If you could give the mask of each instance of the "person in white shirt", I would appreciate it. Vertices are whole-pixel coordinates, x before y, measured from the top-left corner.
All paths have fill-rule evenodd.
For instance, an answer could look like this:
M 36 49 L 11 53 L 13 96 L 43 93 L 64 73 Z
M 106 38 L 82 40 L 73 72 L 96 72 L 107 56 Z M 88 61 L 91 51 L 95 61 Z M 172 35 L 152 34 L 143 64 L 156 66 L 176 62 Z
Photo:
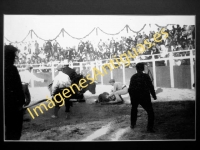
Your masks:
M 21 79 L 23 90 L 25 97 L 25 103 L 24 107 L 29 105 L 31 101 L 31 97 L 28 86 L 31 82 L 31 80 L 40 81 L 40 82 L 44 82 L 46 80 L 37 77 L 31 73 L 31 71 L 33 67 L 29 65 L 27 65 L 25 69 L 26 70 L 19 73 L 21 78 Z M 30 121 L 30 118 L 26 118 L 24 115 L 24 121 Z M 26 111 L 24 111 L 24 114 L 26 114 Z
M 62 94 L 62 90 L 66 88 L 71 86 L 71 82 L 70 78 L 67 74 L 63 73 L 63 66 L 61 65 L 59 65 L 57 66 L 58 74 L 54 79 L 53 82 L 51 89 L 51 95 L 54 96 L 59 93 Z M 58 118 L 58 112 L 60 108 L 60 103 L 56 103 L 55 101 L 55 105 L 53 115 L 50 117 L 54 118 Z M 66 118 L 68 118 L 70 105 L 69 103 L 71 103 L 67 100 L 66 102 L 65 100 L 65 105 L 66 109 L 65 112 L 67 113 Z
M 109 93 L 109 97 L 113 96 L 113 94 L 116 98 L 116 100 L 114 101 L 109 102 L 109 103 L 113 103 L 124 102 L 123 97 L 122 99 L 121 95 L 124 95 L 128 93 L 128 89 L 127 86 L 120 82 L 115 82 L 115 80 L 114 79 L 110 79 L 109 83 L 113 86 L 113 90 L 112 88 L 110 95 Z
M 124 100 L 121 95 L 124 95 L 128 93 L 128 88 L 123 83 L 119 82 L 115 82 L 115 80 L 114 79 L 110 79 L 109 83 L 113 86 L 113 89 L 112 89 L 110 94 L 106 92 L 103 93 L 99 95 L 98 99 L 95 101 L 96 103 L 101 102 L 105 102 L 101 104 L 113 104 L 124 103 Z
M 68 75 L 62 72 L 62 65 L 60 65 L 57 67 L 58 73 L 58 75 L 54 78 L 52 86 L 52 95 L 53 95 L 55 94 L 57 89 L 61 89 L 67 87 L 69 87 L 71 85 L 71 81 Z
M 29 105 L 29 104 L 31 100 L 30 92 L 29 91 L 28 86 L 31 82 L 31 80 L 40 81 L 40 82 L 44 82 L 46 80 L 36 77 L 33 73 L 32 75 L 31 71 L 33 67 L 29 65 L 27 65 L 25 69 L 26 70 L 19 73 L 21 78 L 21 80 L 23 87 L 25 95 L 26 101 L 26 102 L 25 106 Z

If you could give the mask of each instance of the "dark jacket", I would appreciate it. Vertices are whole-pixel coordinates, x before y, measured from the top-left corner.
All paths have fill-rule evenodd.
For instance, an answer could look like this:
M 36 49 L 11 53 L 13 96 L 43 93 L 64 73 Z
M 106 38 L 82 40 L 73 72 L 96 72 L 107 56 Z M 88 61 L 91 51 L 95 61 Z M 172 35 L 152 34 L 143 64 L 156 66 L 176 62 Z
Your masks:
M 134 74 L 131 78 L 129 87 L 128 91 L 131 98 L 131 100 L 150 100 L 150 93 L 155 100 L 156 96 L 155 92 L 154 87 L 148 74 L 142 73 L 138 73 Z
M 21 110 L 23 105 L 25 104 L 25 97 L 23 91 L 21 80 L 20 76 L 16 67 L 12 65 L 10 66 L 5 67 L 5 76 L 4 74 L 5 80 L 5 110 L 7 116 L 7 114 L 11 114 L 13 113 Z

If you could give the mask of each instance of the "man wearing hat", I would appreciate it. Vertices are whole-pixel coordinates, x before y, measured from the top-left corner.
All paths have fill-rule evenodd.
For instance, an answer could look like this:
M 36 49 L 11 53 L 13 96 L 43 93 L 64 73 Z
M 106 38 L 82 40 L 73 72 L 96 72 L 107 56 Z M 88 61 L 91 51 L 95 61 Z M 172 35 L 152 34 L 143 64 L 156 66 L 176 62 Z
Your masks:
M 71 86 L 71 82 L 70 78 L 67 74 L 63 73 L 63 65 L 58 65 L 57 67 L 58 73 L 58 75 L 54 78 L 53 83 L 51 89 L 51 95 L 54 96 L 57 94 L 60 94 L 58 93 L 62 94 L 62 90 L 66 88 L 66 87 L 70 87 Z M 52 116 L 50 117 L 55 118 L 59 117 L 58 116 L 58 112 L 60 108 L 59 103 L 55 103 L 54 111 Z M 70 107 L 70 104 L 69 106 L 68 101 L 65 101 L 66 111 L 67 115 L 66 118 L 68 117 L 69 109 L 69 108 L 67 110 L 67 107 Z

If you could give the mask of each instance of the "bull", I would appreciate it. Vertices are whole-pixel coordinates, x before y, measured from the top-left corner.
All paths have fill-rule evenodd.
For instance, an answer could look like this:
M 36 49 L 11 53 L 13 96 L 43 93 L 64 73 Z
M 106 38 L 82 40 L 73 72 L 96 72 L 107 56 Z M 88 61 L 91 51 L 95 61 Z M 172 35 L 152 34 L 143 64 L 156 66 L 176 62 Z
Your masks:
M 72 84 L 76 84 L 78 85 L 80 80 L 83 79 L 85 79 L 86 81 L 86 83 L 84 83 L 89 85 L 85 88 L 80 88 L 80 91 L 76 89 L 74 89 L 75 93 L 76 94 L 74 94 L 69 98 L 72 99 L 77 99 L 77 101 L 84 101 L 84 93 L 87 91 L 91 92 L 92 94 L 96 94 L 96 82 L 94 82 L 91 84 L 90 85 L 90 81 L 87 80 L 87 78 L 82 75 L 77 74 L 72 81 Z M 52 93 L 52 89 L 51 88 L 53 83 L 52 83 L 48 85 L 48 90 L 49 88 L 50 93 Z
M 69 98 L 65 98 L 65 104 L 66 110 L 64 111 L 69 112 L 70 107 L 74 106 L 73 105 L 73 100 L 75 99 L 79 102 L 85 102 L 84 94 L 86 91 L 90 91 L 93 94 L 97 93 L 96 92 L 96 84 L 94 81 L 92 84 L 90 80 L 87 80 L 87 78 L 80 74 L 77 74 L 75 70 L 71 68 L 67 65 L 68 66 L 64 66 L 64 69 L 63 67 L 62 71 L 69 76 L 71 80 L 71 84 L 74 84 L 79 85 L 79 81 L 82 79 L 85 79 L 86 81 L 86 83 L 83 83 L 89 85 L 85 88 L 80 88 L 79 86 L 79 89 L 75 88 L 74 91 L 75 94 L 72 94 Z M 53 83 L 52 83 L 50 84 L 49 84 L 48 88 L 50 92 L 51 93 L 52 93 L 52 89 L 51 88 Z M 58 89 L 58 91 L 54 93 L 63 93 L 61 92 L 65 89 Z

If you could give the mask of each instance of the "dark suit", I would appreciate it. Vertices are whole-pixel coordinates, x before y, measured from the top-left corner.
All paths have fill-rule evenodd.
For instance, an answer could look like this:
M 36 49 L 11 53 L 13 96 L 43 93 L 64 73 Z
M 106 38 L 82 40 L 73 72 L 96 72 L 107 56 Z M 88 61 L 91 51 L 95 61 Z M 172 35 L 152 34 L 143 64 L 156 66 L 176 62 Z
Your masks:
M 152 129 L 154 124 L 154 113 L 151 101 L 150 93 L 154 99 L 157 99 L 156 96 L 155 92 L 154 87 L 148 74 L 143 73 L 141 72 L 142 73 L 137 73 L 132 76 L 130 82 L 129 88 L 128 90 L 131 100 L 132 107 L 131 112 L 131 124 L 133 127 L 136 123 L 137 117 L 137 108 L 139 104 L 147 111 L 148 115 L 148 124 L 147 128 L 150 129 Z
M 4 74 L 5 80 L 5 123 L 6 133 L 5 131 L 6 136 L 6 140 L 19 140 L 21 136 L 22 127 L 23 121 L 23 106 L 25 103 L 25 98 L 22 87 L 20 76 L 16 67 L 12 65 L 8 66 L 5 66 L 5 76 Z
M 49 52 L 52 57 L 53 55 L 52 46 L 51 41 L 48 41 L 46 44 L 46 48 L 48 52 Z

